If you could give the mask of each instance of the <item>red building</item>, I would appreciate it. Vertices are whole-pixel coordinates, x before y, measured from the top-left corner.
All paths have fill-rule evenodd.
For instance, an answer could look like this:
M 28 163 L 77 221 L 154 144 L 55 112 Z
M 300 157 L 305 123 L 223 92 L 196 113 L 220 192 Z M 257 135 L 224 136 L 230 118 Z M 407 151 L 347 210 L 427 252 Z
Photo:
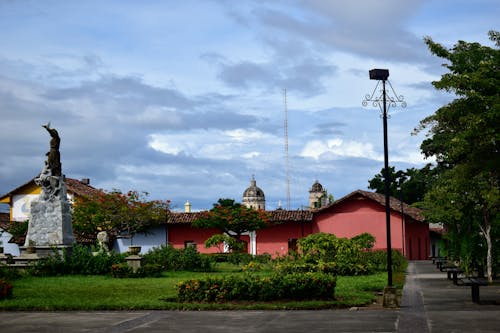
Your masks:
M 284 210 L 280 209 L 268 212 L 270 217 L 270 226 L 264 229 L 253 232 L 241 237 L 247 244 L 248 253 L 257 254 L 285 255 L 291 250 L 295 250 L 297 240 L 310 234 L 322 232 L 334 234 L 338 237 L 352 237 L 362 233 L 369 233 L 376 238 L 374 249 L 386 249 L 386 233 L 385 196 L 371 192 L 358 190 L 317 210 Z M 390 203 L 391 213 L 391 244 L 393 249 L 401 251 L 409 260 L 420 260 L 427 259 L 429 255 L 429 228 L 419 209 L 411 207 L 391 197 Z M 178 248 L 189 246 L 196 246 L 201 253 L 213 253 L 222 251 L 222 249 L 212 248 L 206 249 L 203 245 L 206 239 L 220 231 L 213 229 L 198 229 L 191 226 L 192 222 L 198 218 L 200 213 L 172 213 L 171 217 L 167 224 L 167 242 Z

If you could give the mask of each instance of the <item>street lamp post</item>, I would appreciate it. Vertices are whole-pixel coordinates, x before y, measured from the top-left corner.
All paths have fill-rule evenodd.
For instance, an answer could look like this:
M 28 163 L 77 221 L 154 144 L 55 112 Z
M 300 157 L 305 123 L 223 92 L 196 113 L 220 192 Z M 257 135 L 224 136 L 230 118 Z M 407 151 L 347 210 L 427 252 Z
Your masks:
M 369 76 L 370 80 L 377 80 L 378 82 L 372 94 L 370 95 L 366 95 L 363 101 L 363 106 L 367 106 L 368 102 L 372 102 L 374 106 L 377 106 L 381 108 L 383 123 L 384 155 L 384 174 L 385 194 L 386 228 L 387 250 L 387 263 L 388 285 L 384 293 L 384 306 L 397 306 L 395 291 L 392 285 L 392 254 L 391 237 L 390 214 L 390 182 L 388 160 L 388 141 L 387 128 L 388 106 L 394 106 L 399 102 L 404 108 L 406 105 L 402 96 L 397 96 L 388 79 L 389 75 L 389 69 L 373 69 L 369 71 Z M 394 97 L 388 96 L 386 88 L 386 81 L 394 94 Z M 382 83 L 382 95 L 375 95 L 381 81 Z M 386 291 L 392 296 L 386 297 Z

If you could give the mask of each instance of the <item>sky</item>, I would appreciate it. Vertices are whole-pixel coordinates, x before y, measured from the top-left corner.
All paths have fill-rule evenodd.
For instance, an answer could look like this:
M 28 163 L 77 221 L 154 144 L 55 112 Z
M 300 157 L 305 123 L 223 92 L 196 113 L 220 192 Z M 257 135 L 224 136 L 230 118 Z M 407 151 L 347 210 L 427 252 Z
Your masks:
M 38 175 L 43 166 L 50 138 L 41 125 L 50 122 L 61 137 L 61 160 L 64 175 L 74 179 L 89 178 L 94 187 L 106 190 L 135 190 L 149 193 L 148 199 L 170 200 L 172 210 L 182 210 L 187 200 L 195 210 L 210 209 L 219 198 L 241 199 L 253 176 L 266 195 L 266 209 L 287 208 L 287 173 L 290 186 L 290 209 L 299 209 L 308 205 L 309 190 L 316 179 L 337 199 L 355 190 L 367 190 L 369 180 L 383 168 L 383 129 L 380 109 L 370 104 L 363 108 L 362 101 L 368 93 L 378 96 L 377 81 L 369 80 L 368 71 L 374 68 L 390 69 L 389 80 L 397 96 L 403 96 L 407 106 L 396 105 L 388 110 L 389 163 L 398 169 L 419 168 L 432 161 L 421 156 L 419 146 L 427 133 L 411 134 L 419 122 L 453 99 L 452 95 L 434 89 L 431 83 L 445 73 L 444 60 L 431 55 L 424 42 L 425 35 L 450 48 L 460 39 L 492 46 L 487 34 L 489 30 L 500 30 L 500 0 L 352 0 L 348 1 L 304 0 L 204 0 L 163 1 L 101 0 L 1 0 L 0 7 L 0 193 L 5 194 Z M 288 133 L 288 165 L 285 152 L 285 129 Z M 289 124 L 285 128 L 285 108 Z

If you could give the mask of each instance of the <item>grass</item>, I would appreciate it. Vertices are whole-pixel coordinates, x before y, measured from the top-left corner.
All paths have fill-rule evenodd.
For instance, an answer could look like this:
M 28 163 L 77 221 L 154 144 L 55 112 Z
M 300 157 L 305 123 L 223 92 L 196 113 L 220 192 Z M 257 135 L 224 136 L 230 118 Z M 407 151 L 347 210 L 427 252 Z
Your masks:
M 179 303 L 175 301 L 176 295 L 175 285 L 182 280 L 200 278 L 205 275 L 238 274 L 231 266 L 221 266 L 218 272 L 212 273 L 177 272 L 167 272 L 160 278 L 117 279 L 109 276 L 73 276 L 51 277 L 24 277 L 14 281 L 13 298 L 0 301 L 0 310 L 142 310 L 147 309 L 170 310 L 219 310 L 282 309 L 307 309 L 340 308 L 356 306 L 364 306 L 372 304 L 376 298 L 376 293 L 381 291 L 386 284 L 386 273 L 378 273 L 373 275 L 348 277 L 339 275 L 335 292 L 337 299 L 333 301 L 271 302 L 259 302 L 203 303 Z M 395 277 L 396 285 L 399 285 Z

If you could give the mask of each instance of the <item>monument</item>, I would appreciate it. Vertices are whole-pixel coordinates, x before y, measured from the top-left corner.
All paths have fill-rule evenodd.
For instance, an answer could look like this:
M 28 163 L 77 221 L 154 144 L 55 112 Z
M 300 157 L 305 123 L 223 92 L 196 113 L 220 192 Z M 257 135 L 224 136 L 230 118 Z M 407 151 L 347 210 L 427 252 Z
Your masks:
M 35 183 L 42 188 L 39 198 L 31 203 L 29 224 L 26 238 L 24 248 L 35 246 L 37 252 L 42 256 L 50 253 L 54 248 L 61 249 L 71 247 L 75 240 L 73 235 L 70 203 L 68 203 L 64 176 L 62 174 L 59 148 L 61 140 L 56 129 L 50 127 L 50 123 L 42 126 L 47 130 L 51 137 L 50 144 L 50 151 L 46 154 L 47 159 L 41 172 L 35 179 Z

